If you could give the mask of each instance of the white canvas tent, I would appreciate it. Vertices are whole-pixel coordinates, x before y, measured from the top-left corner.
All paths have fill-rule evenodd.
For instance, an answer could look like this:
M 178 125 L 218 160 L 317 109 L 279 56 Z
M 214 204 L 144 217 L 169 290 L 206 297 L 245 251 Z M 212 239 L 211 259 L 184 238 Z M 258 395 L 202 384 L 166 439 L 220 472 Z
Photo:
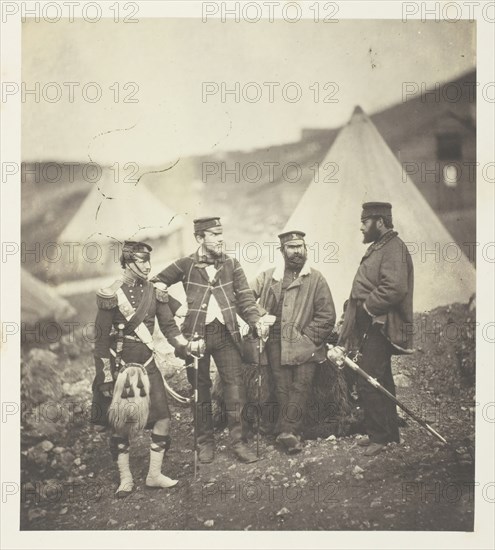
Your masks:
M 317 179 L 311 183 L 285 226 L 284 231 L 299 229 L 306 232 L 306 240 L 309 247 L 309 259 L 326 278 L 330 286 L 338 313 L 342 311 L 344 301 L 348 298 L 354 276 L 367 246 L 363 244 L 360 229 L 361 204 L 368 201 L 386 201 L 392 203 L 394 228 L 411 251 L 415 272 L 414 311 L 424 311 L 455 302 L 466 302 L 475 291 L 476 284 L 475 269 L 460 249 L 415 185 L 408 177 L 370 119 L 357 107 L 348 123 L 340 132 L 320 167 Z
M 63 253 L 62 259 L 56 267 L 59 281 L 76 278 L 86 278 L 102 276 L 120 272 L 119 258 L 122 244 L 124 240 L 146 241 L 153 247 L 152 264 L 168 261 L 182 253 L 182 235 L 183 219 L 164 204 L 141 182 L 136 185 L 134 183 L 114 182 L 110 171 L 89 193 L 75 215 L 59 236 L 58 243 Z
M 21 267 L 21 319 L 22 323 L 28 326 L 32 326 L 38 323 L 49 321 L 53 321 L 60 323 L 73 317 L 76 312 L 69 302 L 63 298 L 52 288 L 33 276 Z

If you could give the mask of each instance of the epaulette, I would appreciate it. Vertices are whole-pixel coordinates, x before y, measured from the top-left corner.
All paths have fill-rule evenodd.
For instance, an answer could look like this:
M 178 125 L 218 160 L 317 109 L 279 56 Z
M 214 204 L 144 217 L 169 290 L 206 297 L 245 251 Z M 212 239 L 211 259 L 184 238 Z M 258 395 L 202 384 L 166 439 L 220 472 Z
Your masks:
M 108 287 L 102 288 L 97 291 L 96 296 L 97 305 L 99 309 L 107 310 L 115 308 L 118 304 L 118 300 L 116 295 L 116 291 L 120 288 L 122 284 L 122 280 L 118 279 L 113 284 Z
M 165 303 L 168 303 L 169 299 L 168 292 L 165 285 L 162 285 L 166 288 L 157 288 L 155 285 L 155 293 L 157 301 Z

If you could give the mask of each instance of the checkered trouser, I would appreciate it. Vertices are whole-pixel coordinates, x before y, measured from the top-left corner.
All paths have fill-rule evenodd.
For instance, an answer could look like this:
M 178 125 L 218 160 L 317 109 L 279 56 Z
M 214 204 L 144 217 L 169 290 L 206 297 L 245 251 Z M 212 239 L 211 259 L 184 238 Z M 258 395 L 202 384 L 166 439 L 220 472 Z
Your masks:
M 213 424 L 211 396 L 210 360 L 213 356 L 223 386 L 225 411 L 227 416 L 231 439 L 234 444 L 244 438 L 246 428 L 243 421 L 243 409 L 246 403 L 246 394 L 242 374 L 242 361 L 240 352 L 228 330 L 220 321 L 215 320 L 205 326 L 205 337 L 206 351 L 204 356 L 199 360 L 198 369 L 198 398 L 197 417 L 198 439 L 199 444 L 213 439 Z M 188 368 L 188 378 L 194 389 L 194 369 Z

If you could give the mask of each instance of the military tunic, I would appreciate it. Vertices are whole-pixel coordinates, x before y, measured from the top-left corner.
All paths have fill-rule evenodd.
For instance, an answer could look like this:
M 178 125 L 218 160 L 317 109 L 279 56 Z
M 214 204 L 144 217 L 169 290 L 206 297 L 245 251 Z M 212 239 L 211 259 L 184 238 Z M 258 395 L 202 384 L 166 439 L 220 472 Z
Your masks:
M 120 288 L 124 293 L 133 308 L 137 309 L 150 282 L 139 280 L 125 282 L 118 280 L 111 287 L 98 292 L 97 297 L 98 312 L 95 323 L 96 338 L 94 354 L 95 358 L 96 374 L 93 384 L 93 402 L 91 418 L 91 423 L 107 426 L 107 414 L 112 399 L 103 395 L 99 388 L 104 381 L 104 364 L 102 359 L 110 359 L 112 374 L 115 368 L 115 361 L 110 349 L 115 350 L 118 324 L 125 324 L 123 347 L 121 358 L 124 363 L 136 363 L 145 364 L 152 355 L 150 348 L 138 338 L 134 331 L 128 329 L 129 323 L 118 308 L 116 292 Z M 168 296 L 166 292 L 153 288 L 151 302 L 142 322 L 152 335 L 156 318 L 160 329 L 170 343 L 177 348 L 178 344 L 176 339 L 181 333 L 174 320 L 174 315 L 168 303 Z M 147 428 L 151 428 L 156 421 L 170 417 L 167 396 L 162 375 L 153 359 L 146 367 L 148 373 L 150 385 L 150 409 Z

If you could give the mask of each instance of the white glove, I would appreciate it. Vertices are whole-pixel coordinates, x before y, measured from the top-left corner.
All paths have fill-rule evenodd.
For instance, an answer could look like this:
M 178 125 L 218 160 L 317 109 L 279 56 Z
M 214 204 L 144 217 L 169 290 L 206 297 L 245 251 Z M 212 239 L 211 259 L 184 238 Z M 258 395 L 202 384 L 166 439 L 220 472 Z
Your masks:
M 337 346 L 329 346 L 327 353 L 327 358 L 333 363 L 337 366 L 342 366 L 346 357 L 344 348 Z
M 265 315 L 259 319 L 259 320 L 256 324 L 256 330 L 258 337 L 265 341 L 269 338 L 269 329 L 274 323 L 277 318 L 273 315 Z
M 157 281 L 159 282 L 153 282 L 154 287 L 158 289 L 159 290 L 163 291 L 167 291 L 168 287 L 165 283 Z
M 199 340 L 190 341 L 187 345 L 186 349 L 188 354 L 198 358 L 202 357 L 205 353 L 206 349 L 206 347 L 204 339 L 197 339 Z
M 260 320 L 255 325 L 257 336 L 263 340 L 267 340 L 269 333 L 269 327 L 267 326 Z

